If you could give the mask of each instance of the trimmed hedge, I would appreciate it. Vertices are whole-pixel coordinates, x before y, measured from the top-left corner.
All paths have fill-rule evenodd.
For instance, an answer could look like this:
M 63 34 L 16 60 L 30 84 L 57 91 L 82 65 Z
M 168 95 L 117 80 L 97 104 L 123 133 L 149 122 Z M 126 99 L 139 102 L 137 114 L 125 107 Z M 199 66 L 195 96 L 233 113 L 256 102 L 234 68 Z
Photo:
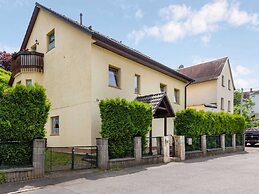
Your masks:
M 32 144 L 33 139 L 37 138 L 41 138 L 45 137 L 45 131 L 44 127 L 48 117 L 48 113 L 50 108 L 50 104 L 46 96 L 44 88 L 38 85 L 30 86 L 16 85 L 16 87 L 7 89 L 0 97 L 0 142 L 16 141 L 29 142 Z M 10 145 L 2 144 L 0 151 L 0 162 L 4 165 L 23 165 L 30 161 L 32 150 L 32 146 L 26 144 L 14 145 Z
M 196 137 L 202 135 L 206 135 L 210 136 L 212 135 L 229 134 L 227 135 L 234 134 L 243 134 L 245 129 L 245 121 L 243 116 L 221 112 L 219 113 L 199 111 L 192 109 L 188 109 L 177 112 L 175 122 L 175 129 L 177 135 L 183 135 L 192 137 Z
M 101 133 L 102 137 L 109 139 L 109 154 L 111 158 L 120 158 L 125 157 L 132 156 L 134 151 L 134 144 L 133 139 L 137 136 L 141 136 L 143 140 L 147 139 L 145 138 L 150 129 L 150 127 L 152 120 L 152 107 L 148 104 L 143 103 L 138 101 L 132 101 L 130 102 L 124 99 L 117 98 L 115 99 L 109 99 L 101 100 L 100 104 L 99 104 L 102 123 L 101 128 Z M 143 145 L 146 143 L 143 141 Z

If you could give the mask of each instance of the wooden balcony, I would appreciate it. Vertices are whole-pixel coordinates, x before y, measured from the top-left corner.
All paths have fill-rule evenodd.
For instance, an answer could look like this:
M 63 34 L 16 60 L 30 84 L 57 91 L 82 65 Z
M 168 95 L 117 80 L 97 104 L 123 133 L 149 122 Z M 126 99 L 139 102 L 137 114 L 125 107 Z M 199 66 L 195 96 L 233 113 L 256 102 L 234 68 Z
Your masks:
M 44 59 L 43 61 L 44 55 L 45 54 L 32 51 L 20 51 L 14 56 L 13 57 L 11 65 L 12 76 L 14 76 L 19 73 L 22 72 L 38 72 L 43 73 L 44 69 Z

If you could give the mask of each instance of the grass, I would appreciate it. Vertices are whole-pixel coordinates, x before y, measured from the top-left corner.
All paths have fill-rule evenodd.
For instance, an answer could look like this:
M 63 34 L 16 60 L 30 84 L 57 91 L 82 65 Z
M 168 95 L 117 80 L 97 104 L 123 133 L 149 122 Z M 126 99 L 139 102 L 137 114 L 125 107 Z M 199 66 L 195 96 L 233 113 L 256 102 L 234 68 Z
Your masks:
M 4 69 L 0 68 L 0 90 L 1 88 L 5 89 L 9 87 L 8 84 L 10 78 L 11 72 L 5 71 Z
M 46 150 L 45 155 L 45 169 L 48 170 L 56 170 L 54 169 L 61 170 L 70 169 L 72 164 L 72 154 L 70 153 L 57 152 L 49 150 Z M 85 161 L 82 160 L 83 156 L 84 155 L 76 155 L 75 153 L 74 162 L 75 165 L 80 164 L 85 164 Z

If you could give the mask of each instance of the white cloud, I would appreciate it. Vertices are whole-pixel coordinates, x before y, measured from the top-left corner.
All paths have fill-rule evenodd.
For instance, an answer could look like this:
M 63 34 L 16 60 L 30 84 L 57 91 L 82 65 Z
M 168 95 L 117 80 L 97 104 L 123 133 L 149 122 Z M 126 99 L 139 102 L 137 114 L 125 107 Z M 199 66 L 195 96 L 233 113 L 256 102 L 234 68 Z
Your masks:
M 14 6 L 21 7 L 25 5 L 29 5 L 31 3 L 30 0 L 18 0 L 12 1 L 8 0 L 10 1 L 6 0 L 0 0 L 0 7 L 9 6 Z
M 207 57 L 193 56 L 192 59 L 192 64 L 194 65 L 206 62 L 215 60 L 216 59 L 218 58 L 214 57 Z
M 201 37 L 201 41 L 206 45 L 208 45 L 209 41 L 210 43 L 211 37 L 210 35 L 205 35 Z
M 232 70 L 234 81 L 236 88 L 244 88 L 245 90 L 249 90 L 251 88 L 258 88 L 258 78 L 252 73 L 257 71 L 255 69 L 251 69 L 245 66 L 239 65 L 234 65 L 233 67 L 232 65 Z
M 0 43 L 0 51 L 5 51 L 11 53 L 16 52 L 20 50 L 19 47 L 14 47 L 6 45 Z
M 236 76 L 248 75 L 252 73 L 250 69 L 246 67 L 241 65 L 237 65 L 237 66 L 233 68 L 233 74 Z
M 144 12 L 140 9 L 138 9 L 135 13 L 135 18 L 138 19 L 142 19 L 144 15 Z
M 253 88 L 257 87 L 256 88 L 258 87 L 256 83 L 258 83 L 258 80 L 257 80 L 253 78 L 237 78 L 233 80 L 235 81 L 234 82 L 237 89 L 244 88 L 246 90 L 248 90 L 249 88 Z
M 243 10 L 241 10 L 239 4 L 230 0 L 215 0 L 211 3 L 207 3 L 198 10 L 195 10 L 188 6 L 184 4 L 178 5 L 173 4 L 161 9 L 159 12 L 160 17 L 164 20 L 164 24 L 145 27 L 139 30 L 134 30 L 130 35 L 131 38 L 135 39 L 135 43 L 139 42 L 142 39 L 147 36 L 154 37 L 161 39 L 166 42 L 174 42 L 187 36 L 191 36 L 200 35 L 202 36 L 201 40 L 208 43 L 210 39 L 206 34 L 214 32 L 220 29 L 220 24 L 225 23 L 229 24 L 233 26 L 237 26 L 246 25 L 253 28 L 258 28 L 259 22 L 259 13 L 249 13 Z M 155 28 L 155 33 L 153 33 Z

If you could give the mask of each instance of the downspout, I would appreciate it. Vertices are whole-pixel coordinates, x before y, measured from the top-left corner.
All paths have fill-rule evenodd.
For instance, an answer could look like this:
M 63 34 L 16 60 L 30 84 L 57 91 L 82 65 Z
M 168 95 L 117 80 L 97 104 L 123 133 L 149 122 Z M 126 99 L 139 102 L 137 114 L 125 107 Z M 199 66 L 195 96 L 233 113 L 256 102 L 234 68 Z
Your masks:
M 184 109 L 186 109 L 187 105 L 187 88 L 193 81 L 189 82 L 185 87 L 185 100 Z

